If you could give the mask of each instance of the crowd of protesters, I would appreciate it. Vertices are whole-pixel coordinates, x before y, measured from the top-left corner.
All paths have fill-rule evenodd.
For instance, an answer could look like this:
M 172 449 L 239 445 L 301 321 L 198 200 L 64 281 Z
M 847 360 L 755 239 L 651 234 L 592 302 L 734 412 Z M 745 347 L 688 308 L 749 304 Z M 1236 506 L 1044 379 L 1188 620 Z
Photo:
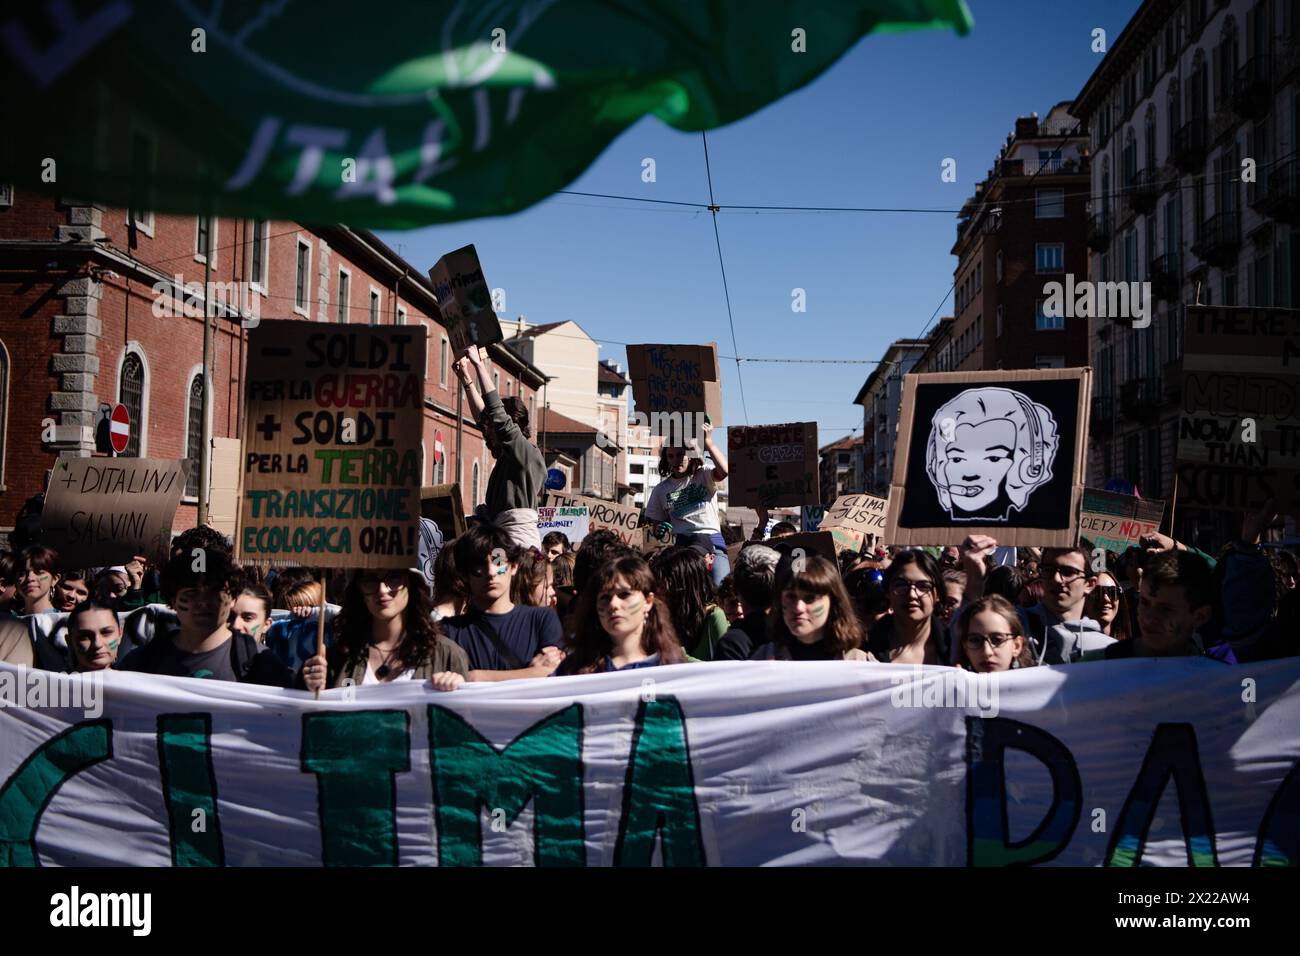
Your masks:
M 466 354 L 455 365 L 496 458 L 483 502 L 462 534 L 452 539 L 428 518 L 421 518 L 419 557 L 410 568 L 317 574 L 300 566 L 262 570 L 237 565 L 229 540 L 206 526 L 176 536 L 170 558 L 156 566 L 149 555 L 134 555 L 122 565 L 94 568 L 74 554 L 61 555 L 39 541 L 39 502 L 20 511 L 9 551 L 0 552 L 0 661 L 66 672 L 117 670 L 312 689 L 418 680 L 449 692 L 468 682 L 492 682 L 725 660 L 833 660 L 960 667 L 980 673 L 1123 658 L 1198 655 L 1230 665 L 1300 653 L 1299 566 L 1292 553 L 1260 544 L 1277 517 L 1272 502 L 1244 518 L 1240 537 L 1213 556 L 1157 533 L 1121 554 L 1104 552 L 1082 537 L 1074 547 L 1001 549 L 992 537 L 971 534 L 961 545 L 927 549 L 877 546 L 825 557 L 789 546 L 798 529 L 759 510 L 759 524 L 730 564 L 715 491 L 729 471 L 706 418 L 702 432 L 710 463 L 668 446 L 643 519 L 672 544 L 643 555 L 612 530 L 594 529 L 576 544 L 557 531 L 539 536 L 536 512 L 547 476 L 522 402 L 497 396 L 480 355 Z

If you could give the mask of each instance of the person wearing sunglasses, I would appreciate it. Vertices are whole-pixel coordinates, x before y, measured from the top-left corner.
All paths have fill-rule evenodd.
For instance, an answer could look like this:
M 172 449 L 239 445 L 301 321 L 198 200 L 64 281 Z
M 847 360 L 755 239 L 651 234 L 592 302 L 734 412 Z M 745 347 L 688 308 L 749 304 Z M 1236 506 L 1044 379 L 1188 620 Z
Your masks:
M 891 611 L 871 633 L 868 649 L 875 660 L 892 663 L 948 665 L 951 661 L 950 636 L 941 616 L 936 612 L 941 593 L 941 573 L 935 558 L 920 549 L 907 549 L 895 556 L 885 573 L 884 585 Z
M 444 636 L 432 617 L 432 603 L 426 580 L 418 567 L 385 571 L 365 570 L 354 573 L 345 589 L 342 609 L 335 626 L 336 637 L 324 656 L 314 655 L 304 663 L 298 677 L 299 686 L 314 691 L 335 687 L 429 680 L 435 690 L 452 691 L 463 685 L 470 671 L 465 651 Z
M 965 606 L 956 620 L 957 664 L 965 669 L 980 673 L 1000 672 L 1035 665 L 1035 659 L 1026 641 L 1020 617 L 1015 606 L 1001 596 L 991 595 L 979 599 Z
M 1097 621 L 1102 633 L 1119 641 L 1129 640 L 1131 636 L 1128 602 L 1123 588 L 1116 577 L 1109 572 L 1100 572 L 1098 576 L 1096 585 L 1086 598 L 1084 612 L 1087 617 Z

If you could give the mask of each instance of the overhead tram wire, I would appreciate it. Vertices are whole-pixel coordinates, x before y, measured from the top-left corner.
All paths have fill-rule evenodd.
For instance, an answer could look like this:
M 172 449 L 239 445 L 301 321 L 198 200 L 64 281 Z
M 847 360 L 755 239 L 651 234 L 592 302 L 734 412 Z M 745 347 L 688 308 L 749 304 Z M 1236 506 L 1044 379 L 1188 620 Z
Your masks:
M 738 353 L 739 351 L 735 333 L 733 312 L 729 292 L 717 220 L 718 207 L 715 202 L 711 176 L 711 170 L 708 152 L 706 131 L 701 131 L 709 193 L 709 210 L 713 213 L 712 220 L 722 279 L 733 348 Z M 740 359 L 736 357 L 736 367 L 746 425 L 749 423 Z

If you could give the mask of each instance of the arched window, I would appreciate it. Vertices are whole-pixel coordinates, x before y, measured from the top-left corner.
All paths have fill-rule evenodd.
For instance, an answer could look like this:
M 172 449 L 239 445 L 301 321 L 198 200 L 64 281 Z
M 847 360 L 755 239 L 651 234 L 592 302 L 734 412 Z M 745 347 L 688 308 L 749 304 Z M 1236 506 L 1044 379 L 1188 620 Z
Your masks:
M 141 457 L 141 438 L 145 425 L 144 419 L 145 395 L 145 367 L 141 356 L 135 352 L 129 352 L 124 358 L 120 373 L 118 401 L 126 407 L 130 421 L 130 434 L 126 449 L 123 453 L 124 457 Z
M 186 448 L 186 457 L 190 462 L 190 471 L 184 494 L 188 497 L 197 497 L 200 489 L 200 466 L 203 429 L 202 425 L 203 405 L 203 375 L 199 374 L 192 378 L 188 394 Z
M 476 460 L 472 466 L 471 501 L 471 506 L 476 507 L 479 502 L 480 468 L 479 464 Z

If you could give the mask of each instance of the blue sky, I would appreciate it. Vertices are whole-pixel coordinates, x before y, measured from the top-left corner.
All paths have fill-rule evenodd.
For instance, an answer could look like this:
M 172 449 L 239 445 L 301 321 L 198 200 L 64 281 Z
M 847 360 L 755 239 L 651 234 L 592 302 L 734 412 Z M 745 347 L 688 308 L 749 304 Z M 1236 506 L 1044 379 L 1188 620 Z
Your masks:
M 445 252 L 473 242 L 489 283 L 506 291 L 505 317 L 525 316 L 534 324 L 572 319 L 602 344 L 601 357 L 626 363 L 622 342 L 718 342 L 721 357 L 875 360 L 892 339 L 919 335 L 951 285 L 956 215 L 721 211 L 718 222 L 735 324 L 733 347 L 709 212 L 556 194 L 520 214 L 380 235 L 409 261 L 425 269 Z M 968 37 L 932 31 L 865 37 L 815 82 L 743 120 L 707 133 L 715 200 L 719 204 L 904 207 L 956 210 L 986 173 L 1016 118 L 1073 99 L 1102 58 L 1091 50 L 1092 30 L 1101 26 L 1111 44 L 1140 4 L 1135 0 L 1051 0 L 1045 3 L 968 0 L 976 25 Z M 742 363 L 744 408 L 734 359 L 722 358 L 724 418 L 730 424 L 749 424 L 817 420 L 821 444 L 861 428 L 861 410 L 851 402 L 873 365 Z M 702 140 L 647 117 L 614 141 L 569 190 L 705 203 L 709 201 Z M 957 160 L 957 183 L 941 182 L 941 163 L 946 156 Z M 657 182 L 641 182 L 642 159 L 655 159 Z M 806 290 L 806 313 L 791 312 L 794 288 Z M 951 297 L 938 314 L 951 313 Z

